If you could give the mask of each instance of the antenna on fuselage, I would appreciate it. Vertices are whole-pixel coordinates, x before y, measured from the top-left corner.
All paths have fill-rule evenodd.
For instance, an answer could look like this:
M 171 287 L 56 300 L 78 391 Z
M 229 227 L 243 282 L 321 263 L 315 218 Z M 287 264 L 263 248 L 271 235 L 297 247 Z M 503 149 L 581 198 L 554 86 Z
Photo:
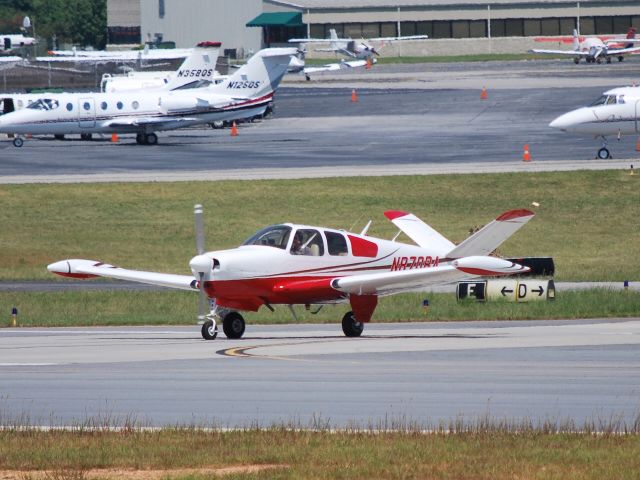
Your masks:
M 360 233 L 360 235 L 364 236 L 365 235 L 367 234 L 368 230 L 372 223 L 372 220 L 369 220 L 369 221 Z

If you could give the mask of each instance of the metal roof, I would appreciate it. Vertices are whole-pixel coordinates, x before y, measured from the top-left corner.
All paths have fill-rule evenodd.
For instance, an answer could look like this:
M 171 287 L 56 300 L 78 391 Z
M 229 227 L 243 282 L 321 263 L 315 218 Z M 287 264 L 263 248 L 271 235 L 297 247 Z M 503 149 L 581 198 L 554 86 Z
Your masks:
M 387 9 L 424 7 L 445 8 L 473 7 L 480 8 L 486 8 L 487 6 L 523 8 L 523 7 L 560 6 L 565 8 L 577 5 L 578 1 L 574 0 L 540 0 L 536 1 L 526 0 L 399 0 L 395 2 L 388 0 L 271 0 L 264 0 L 268 3 L 302 10 L 311 9 L 329 9 L 342 10 L 367 8 L 368 9 L 382 8 Z M 621 5 L 638 6 L 637 0 L 616 0 L 612 1 L 594 0 L 579 0 L 580 6 L 595 6 L 610 7 L 614 5 Z

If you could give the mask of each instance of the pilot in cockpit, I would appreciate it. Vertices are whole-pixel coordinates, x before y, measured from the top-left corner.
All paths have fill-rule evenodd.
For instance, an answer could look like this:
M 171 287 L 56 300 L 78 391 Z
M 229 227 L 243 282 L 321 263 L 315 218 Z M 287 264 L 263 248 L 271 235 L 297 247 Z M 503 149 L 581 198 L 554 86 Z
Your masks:
M 299 232 L 295 234 L 292 242 L 291 253 L 294 255 L 311 255 L 311 249 L 307 246 L 302 244 L 302 234 Z

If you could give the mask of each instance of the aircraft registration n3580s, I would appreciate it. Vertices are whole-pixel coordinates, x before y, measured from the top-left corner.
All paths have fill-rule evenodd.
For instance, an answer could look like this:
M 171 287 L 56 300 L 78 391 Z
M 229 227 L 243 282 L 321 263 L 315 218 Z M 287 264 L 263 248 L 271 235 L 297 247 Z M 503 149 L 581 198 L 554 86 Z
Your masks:
M 269 226 L 258 231 L 237 248 L 218 251 L 205 252 L 201 204 L 195 206 L 197 255 L 188 262 L 193 275 L 180 275 L 125 269 L 93 260 L 78 259 L 62 260 L 49 265 L 47 270 L 62 276 L 78 278 L 107 277 L 185 290 L 200 291 L 201 335 L 208 340 L 216 339 L 218 321 L 222 321 L 224 333 L 231 339 L 241 338 L 245 330 L 245 320 L 238 311 L 257 311 L 262 305 L 273 311 L 273 305 L 322 305 L 334 303 L 349 303 L 351 308 L 342 319 L 342 330 L 347 337 L 361 336 L 365 324 L 372 318 L 379 296 L 418 290 L 431 285 L 451 283 L 471 278 L 520 274 L 530 271 L 528 267 L 489 255 L 535 215 L 527 210 L 512 210 L 504 213 L 457 246 L 412 214 L 400 211 L 386 211 L 385 216 L 413 241 L 414 245 L 367 236 L 368 225 L 359 234 L 328 228 L 288 223 Z M 207 298 L 211 306 L 210 312 L 205 315 L 205 306 Z
M 138 144 L 152 145 L 157 143 L 156 131 L 169 130 L 218 121 L 242 119 L 262 115 L 269 105 L 277 88 L 289 65 L 291 57 L 297 53 L 296 48 L 272 48 L 259 51 L 245 65 L 219 84 L 200 86 L 201 80 L 194 85 L 188 84 L 173 90 L 108 93 L 88 93 L 44 94 L 26 108 L 3 115 L 0 119 L 0 132 L 18 134 L 50 134 L 135 133 Z M 19 148 L 24 143 L 21 137 L 16 137 L 13 144 Z

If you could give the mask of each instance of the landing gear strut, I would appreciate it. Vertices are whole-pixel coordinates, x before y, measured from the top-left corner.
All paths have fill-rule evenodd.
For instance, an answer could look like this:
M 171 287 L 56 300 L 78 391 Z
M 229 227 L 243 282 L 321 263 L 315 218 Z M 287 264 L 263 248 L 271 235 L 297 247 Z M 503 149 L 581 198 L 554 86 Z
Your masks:
M 218 332 L 217 325 L 217 321 L 222 319 L 223 330 L 228 339 L 239 339 L 243 336 L 245 329 L 245 321 L 241 314 L 235 311 L 231 311 L 220 307 L 214 304 L 209 314 L 206 315 L 205 320 L 202 326 L 201 331 L 202 337 L 206 340 L 214 340 L 217 336 Z
M 359 337 L 362 333 L 364 329 L 364 324 L 356 319 L 352 311 L 348 311 L 343 317 L 342 322 L 342 328 L 345 336 L 350 337 Z

